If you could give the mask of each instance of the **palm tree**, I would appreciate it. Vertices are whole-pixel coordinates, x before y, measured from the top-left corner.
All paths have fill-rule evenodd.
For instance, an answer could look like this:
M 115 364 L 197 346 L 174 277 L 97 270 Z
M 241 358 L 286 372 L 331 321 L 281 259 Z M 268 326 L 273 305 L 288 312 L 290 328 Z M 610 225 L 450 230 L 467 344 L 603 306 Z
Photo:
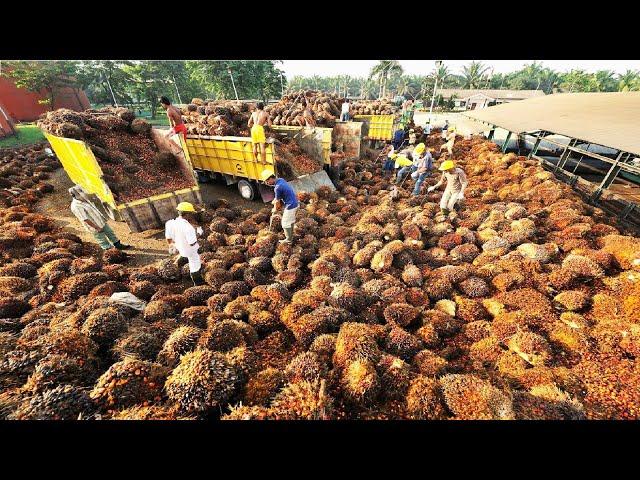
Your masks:
M 488 70 L 490 68 L 479 62 L 472 61 L 468 66 L 463 66 L 464 88 L 472 89 L 481 87 L 480 86 L 484 75 Z
M 594 79 L 594 83 L 597 91 L 602 92 L 611 91 L 615 91 L 617 88 L 617 83 L 614 77 L 615 73 L 609 70 L 600 70 L 595 73 Z
M 635 91 L 640 90 L 640 74 L 638 71 L 630 70 L 626 70 L 626 72 L 618 76 L 618 91 L 624 92 L 627 91 Z
M 399 62 L 395 60 L 382 60 L 373 67 L 370 73 L 370 78 L 376 78 L 380 85 L 380 98 L 384 98 L 386 94 L 386 89 L 388 78 L 393 75 L 402 75 L 403 70 Z

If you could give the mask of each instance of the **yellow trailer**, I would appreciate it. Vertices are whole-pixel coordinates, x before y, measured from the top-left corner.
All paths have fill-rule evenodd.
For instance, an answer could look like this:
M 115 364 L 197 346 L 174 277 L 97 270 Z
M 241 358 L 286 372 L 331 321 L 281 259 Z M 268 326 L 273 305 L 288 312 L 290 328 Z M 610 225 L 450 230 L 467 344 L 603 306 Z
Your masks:
M 263 164 L 259 155 L 257 160 L 253 154 L 251 137 L 187 135 L 186 141 L 181 139 L 185 155 L 203 181 L 207 181 L 212 177 L 222 177 L 228 185 L 236 184 L 242 197 L 251 201 L 260 195 L 265 202 L 273 200 L 273 189 L 265 185 L 260 176 L 262 171 L 267 170 L 278 174 L 276 160 L 278 155 L 276 145 L 268 141 L 265 146 L 266 150 L 266 160 Z M 303 150 L 314 158 L 321 164 L 326 165 L 324 154 L 325 150 L 324 146 L 328 134 L 328 145 L 330 154 L 331 136 L 331 129 L 300 127 L 278 127 L 279 130 L 294 139 Z M 324 169 L 315 173 L 301 176 L 289 182 L 295 190 L 314 191 L 321 186 L 335 187 Z
M 178 147 L 156 130 L 152 130 L 152 135 L 156 143 L 161 150 L 169 149 L 177 156 L 181 169 L 186 177 L 193 178 L 193 187 L 164 193 L 127 202 L 118 202 L 103 178 L 103 172 L 91 149 L 84 141 L 55 136 L 45 132 L 44 134 L 57 156 L 70 179 L 75 183 L 81 185 L 94 201 L 112 219 L 126 222 L 132 232 L 138 232 L 150 229 L 163 228 L 166 221 L 175 217 L 175 208 L 182 200 L 200 204 L 202 201 L 193 168 L 186 157 L 182 153 L 182 148 Z M 174 136 L 174 141 L 180 136 Z
M 362 133 L 366 137 L 370 140 L 383 140 L 388 141 L 392 140 L 394 131 L 394 121 L 395 115 L 355 115 L 354 119 L 364 123 Z

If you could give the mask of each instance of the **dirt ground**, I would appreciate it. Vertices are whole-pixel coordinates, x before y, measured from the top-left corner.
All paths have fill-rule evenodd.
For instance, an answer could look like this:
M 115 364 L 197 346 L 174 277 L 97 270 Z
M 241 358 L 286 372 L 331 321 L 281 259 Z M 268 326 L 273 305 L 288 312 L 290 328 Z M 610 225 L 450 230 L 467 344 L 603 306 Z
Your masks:
M 58 226 L 65 227 L 85 241 L 90 242 L 95 242 L 93 236 L 83 228 L 69 209 L 70 201 L 68 190 L 73 184 L 64 170 L 60 168 L 53 173 L 48 181 L 54 186 L 54 192 L 45 196 L 36 206 L 36 210 L 53 218 Z M 131 233 L 126 223 L 110 221 L 109 224 L 123 243 L 132 245 L 132 249 L 127 251 L 132 257 L 130 264 L 134 266 L 142 266 L 153 263 L 168 256 L 163 230 L 150 230 L 138 233 Z M 205 204 L 219 198 L 227 199 L 232 205 L 237 205 L 257 211 L 265 206 L 261 200 L 249 201 L 242 198 L 234 185 L 229 186 L 217 184 L 200 184 L 202 198 Z

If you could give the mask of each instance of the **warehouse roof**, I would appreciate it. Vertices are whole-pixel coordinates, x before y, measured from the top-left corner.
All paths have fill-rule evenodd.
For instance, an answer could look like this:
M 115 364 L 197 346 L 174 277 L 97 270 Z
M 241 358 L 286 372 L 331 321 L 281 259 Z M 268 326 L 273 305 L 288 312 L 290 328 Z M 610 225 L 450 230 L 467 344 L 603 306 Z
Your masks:
M 442 95 L 445 98 L 449 98 L 454 94 L 458 99 L 463 100 L 476 95 L 481 94 L 494 99 L 525 99 L 534 97 L 545 96 L 545 93 L 541 90 L 523 90 L 489 89 L 439 89 L 437 93 Z
M 518 133 L 542 130 L 640 155 L 640 92 L 616 92 L 614 93 L 581 93 L 557 94 L 465 112 L 464 115 Z

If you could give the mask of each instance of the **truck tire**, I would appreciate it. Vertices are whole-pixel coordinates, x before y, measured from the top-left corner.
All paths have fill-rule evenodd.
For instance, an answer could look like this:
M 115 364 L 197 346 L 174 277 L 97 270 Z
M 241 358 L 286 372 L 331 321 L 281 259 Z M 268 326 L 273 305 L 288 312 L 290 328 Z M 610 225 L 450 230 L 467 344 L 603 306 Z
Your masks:
M 243 199 L 250 200 L 254 200 L 258 194 L 257 189 L 253 183 L 247 180 L 242 179 L 238 181 L 238 190 Z

